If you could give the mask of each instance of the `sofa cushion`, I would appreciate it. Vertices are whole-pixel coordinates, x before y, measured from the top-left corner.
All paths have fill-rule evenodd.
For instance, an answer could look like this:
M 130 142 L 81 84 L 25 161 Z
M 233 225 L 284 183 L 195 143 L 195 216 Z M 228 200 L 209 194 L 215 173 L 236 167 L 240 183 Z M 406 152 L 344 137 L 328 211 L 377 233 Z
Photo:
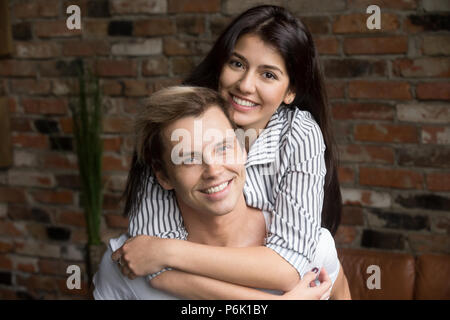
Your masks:
M 424 254 L 416 258 L 416 265 L 415 299 L 450 299 L 450 255 L 444 255 Z
M 414 257 L 408 254 L 383 252 L 355 249 L 339 248 L 338 254 L 349 284 L 352 299 L 356 300 L 363 299 L 384 299 L 388 300 L 395 299 L 413 299 L 413 295 L 415 275 L 415 262 Z M 376 285 L 375 276 L 379 274 L 379 281 L 380 288 L 370 288 L 370 285 Z M 379 267 L 379 273 L 377 272 L 377 267 Z

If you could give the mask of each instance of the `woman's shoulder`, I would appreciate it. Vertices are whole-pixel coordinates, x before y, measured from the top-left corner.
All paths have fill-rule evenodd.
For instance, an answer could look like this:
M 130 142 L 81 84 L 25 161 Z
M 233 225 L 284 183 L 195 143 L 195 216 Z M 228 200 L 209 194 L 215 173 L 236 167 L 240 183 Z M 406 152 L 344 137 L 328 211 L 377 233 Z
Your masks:
M 283 127 L 285 131 L 283 135 L 286 138 L 292 139 L 297 141 L 300 140 L 311 139 L 318 140 L 320 143 L 323 142 L 323 136 L 319 125 L 316 121 L 313 116 L 309 111 L 303 110 L 297 107 L 285 107 L 280 109 L 278 116 L 279 120 L 283 122 Z

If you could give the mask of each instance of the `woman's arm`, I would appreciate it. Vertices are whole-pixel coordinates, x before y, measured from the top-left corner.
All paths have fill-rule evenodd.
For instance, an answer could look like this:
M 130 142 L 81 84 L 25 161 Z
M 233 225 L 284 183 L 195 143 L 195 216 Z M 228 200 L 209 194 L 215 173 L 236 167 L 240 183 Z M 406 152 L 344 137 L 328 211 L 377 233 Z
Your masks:
M 331 281 L 324 270 L 319 276 L 320 286 L 310 287 L 310 285 L 318 275 L 312 272 L 305 275 L 304 277 L 292 290 L 281 295 L 272 294 L 259 290 L 217 280 L 176 270 L 172 270 L 164 272 L 150 281 L 151 286 L 159 290 L 165 291 L 175 296 L 188 299 L 241 300 L 239 299 L 252 300 L 309 300 L 326 299 L 331 285 Z
M 330 296 L 330 299 L 335 300 L 351 300 L 351 296 L 349 288 L 347 279 L 343 269 L 341 264 L 338 276 L 332 288 Z
M 285 292 L 290 290 L 299 282 L 299 275 L 293 267 L 272 250 L 265 247 L 252 247 L 238 248 L 209 246 L 182 240 L 172 239 L 164 239 L 148 236 L 138 236 L 128 240 L 124 245 L 113 253 L 112 259 L 116 261 L 121 260 L 123 274 L 132 278 L 152 274 L 168 267 L 199 275 L 245 286 L 277 290 Z

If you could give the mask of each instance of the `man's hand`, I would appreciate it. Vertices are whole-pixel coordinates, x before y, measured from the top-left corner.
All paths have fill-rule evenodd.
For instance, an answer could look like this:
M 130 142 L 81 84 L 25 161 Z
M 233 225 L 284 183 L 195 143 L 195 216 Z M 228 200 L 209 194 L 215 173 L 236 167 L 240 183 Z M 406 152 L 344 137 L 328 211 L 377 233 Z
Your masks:
M 306 273 L 302 279 L 299 282 L 292 290 L 287 292 L 281 296 L 281 299 L 286 300 L 325 300 L 329 298 L 332 284 L 331 280 L 328 275 L 325 269 L 323 267 L 318 275 L 318 279 L 321 285 L 316 285 L 315 280 L 317 277 L 317 273 L 311 272 Z
M 129 278 L 133 279 L 137 277 L 155 273 L 165 268 L 163 260 L 164 257 L 163 250 L 164 239 L 145 235 L 140 235 L 129 239 L 124 243 L 122 247 L 116 250 L 111 256 L 112 260 L 118 262 L 122 273 Z

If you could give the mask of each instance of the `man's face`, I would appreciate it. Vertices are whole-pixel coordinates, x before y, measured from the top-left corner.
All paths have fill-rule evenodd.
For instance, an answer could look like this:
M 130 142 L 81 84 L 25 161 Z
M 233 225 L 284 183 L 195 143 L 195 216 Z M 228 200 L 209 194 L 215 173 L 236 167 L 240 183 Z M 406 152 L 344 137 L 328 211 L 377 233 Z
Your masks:
M 224 215 L 232 211 L 243 194 L 243 188 L 245 181 L 245 152 L 241 147 L 228 120 L 219 107 L 213 106 L 198 118 L 188 117 L 180 119 L 170 124 L 163 132 L 163 138 L 165 149 L 163 157 L 166 167 L 167 177 L 160 172 L 155 173 L 159 182 L 166 189 L 174 189 L 180 207 L 187 206 L 199 213 L 211 216 L 219 216 Z

